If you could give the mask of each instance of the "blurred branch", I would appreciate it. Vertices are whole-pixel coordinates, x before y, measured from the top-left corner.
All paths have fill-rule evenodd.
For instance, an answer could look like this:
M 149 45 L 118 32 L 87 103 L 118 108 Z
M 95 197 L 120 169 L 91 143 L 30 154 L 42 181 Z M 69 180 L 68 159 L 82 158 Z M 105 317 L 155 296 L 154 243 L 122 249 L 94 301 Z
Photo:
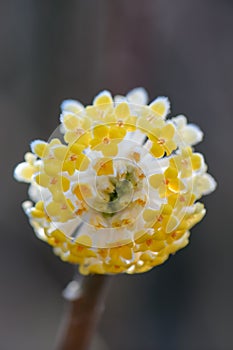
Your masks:
M 109 277 L 105 275 L 93 275 L 82 278 L 80 285 L 77 281 L 72 281 L 65 292 L 65 296 L 68 302 L 67 309 L 58 334 L 57 342 L 55 348 L 57 350 L 88 350 L 92 342 L 93 335 L 97 326 L 99 320 L 104 308 L 104 303 Z

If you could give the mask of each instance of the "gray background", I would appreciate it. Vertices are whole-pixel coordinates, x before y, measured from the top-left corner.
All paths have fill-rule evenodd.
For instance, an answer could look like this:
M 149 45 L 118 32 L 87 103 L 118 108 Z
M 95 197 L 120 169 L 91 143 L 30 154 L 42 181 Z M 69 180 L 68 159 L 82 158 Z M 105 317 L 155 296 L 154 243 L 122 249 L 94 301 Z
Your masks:
M 1 151 L 0 216 L 1 233 L 0 250 L 0 350 L 51 350 L 63 308 L 61 292 L 73 274 L 72 267 L 59 261 L 52 253 L 49 247 L 36 239 L 20 207 L 20 202 L 27 198 L 26 186 L 13 181 L 12 174 L 15 164 L 21 161 L 30 141 L 36 138 L 47 138 L 58 124 L 59 104 L 63 99 L 72 97 L 79 99 L 84 103 L 90 103 L 93 96 L 102 89 L 107 88 L 114 93 L 124 93 L 136 86 L 146 86 L 151 98 L 157 95 L 168 95 L 172 102 L 172 114 L 185 113 L 205 131 L 205 141 L 197 147 L 206 154 L 210 172 L 218 179 L 219 186 L 214 194 L 204 199 L 209 212 L 204 221 L 192 230 L 191 244 L 163 265 L 146 274 L 131 276 L 122 275 L 113 278 L 99 332 L 107 345 L 106 349 L 117 350 L 227 350 L 233 348 L 232 313 L 233 280 L 232 271 L 233 256 L 232 207 L 232 153 L 233 47 L 232 43 L 233 27 L 233 2 L 229 0 L 130 0 L 126 1 L 54 0 L 41 1 L 31 0 L 0 0 L 0 112 L 1 124 L 0 133 Z

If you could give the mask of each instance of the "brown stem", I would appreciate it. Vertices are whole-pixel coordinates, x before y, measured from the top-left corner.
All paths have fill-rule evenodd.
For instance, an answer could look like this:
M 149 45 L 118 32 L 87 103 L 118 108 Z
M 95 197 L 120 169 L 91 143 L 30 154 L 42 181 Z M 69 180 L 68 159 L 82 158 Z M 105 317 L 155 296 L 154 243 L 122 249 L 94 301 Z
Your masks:
M 89 350 L 89 347 L 92 341 L 93 335 L 104 307 L 104 298 L 106 293 L 108 276 L 104 275 L 93 275 L 82 278 L 81 285 L 77 296 L 74 300 L 68 301 L 68 305 L 66 313 L 59 332 L 57 344 L 55 348 L 57 350 Z

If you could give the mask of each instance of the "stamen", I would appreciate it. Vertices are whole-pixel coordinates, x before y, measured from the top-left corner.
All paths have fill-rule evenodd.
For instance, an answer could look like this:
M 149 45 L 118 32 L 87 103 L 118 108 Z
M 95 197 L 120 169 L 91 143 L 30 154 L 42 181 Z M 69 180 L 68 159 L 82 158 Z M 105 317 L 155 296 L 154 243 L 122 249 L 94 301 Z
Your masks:
M 54 177 L 54 179 L 53 177 L 50 181 L 50 184 L 55 185 L 58 181 L 58 179 Z
M 110 139 L 108 137 L 104 137 L 106 138 L 103 138 L 102 142 L 105 144 L 109 144 L 110 143 Z
M 159 138 L 157 142 L 160 146 L 161 145 L 165 144 L 166 140 L 162 138 Z
M 140 160 L 140 154 L 137 152 L 133 152 L 133 156 L 132 154 L 134 160 L 137 162 L 141 161 Z
M 70 156 L 70 160 L 72 161 L 76 161 L 77 159 L 77 155 L 74 155 L 74 154 Z
M 162 222 L 163 218 L 163 216 L 161 215 L 157 217 L 157 221 L 160 222 Z
M 124 124 L 123 120 L 118 120 L 117 124 L 119 127 L 123 127 L 124 125 Z

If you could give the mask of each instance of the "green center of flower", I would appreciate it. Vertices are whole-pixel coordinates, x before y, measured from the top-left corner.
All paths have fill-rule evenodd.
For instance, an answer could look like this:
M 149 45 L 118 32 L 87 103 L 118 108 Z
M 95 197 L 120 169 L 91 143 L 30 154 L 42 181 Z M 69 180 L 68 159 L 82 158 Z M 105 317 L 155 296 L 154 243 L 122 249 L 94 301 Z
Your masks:
M 132 166 L 126 166 L 122 172 L 121 169 L 115 169 L 115 175 L 113 176 L 110 175 L 106 176 L 97 176 L 96 181 L 96 188 L 97 194 L 95 198 L 93 198 L 92 204 L 92 208 L 101 213 L 105 218 L 110 217 L 128 207 L 132 201 L 136 189 L 139 183 L 136 178 L 136 169 Z
M 100 162 L 95 168 L 95 175 L 91 179 L 90 183 L 83 187 L 80 187 L 82 197 L 89 210 L 93 210 L 101 216 L 104 221 L 103 226 L 112 227 L 115 225 L 115 218 L 121 216 L 128 219 L 124 221 L 124 225 L 129 222 L 132 223 L 140 213 L 143 205 L 145 205 L 147 196 L 147 183 L 146 178 L 140 167 L 134 162 L 128 159 L 116 158 Z M 90 186 L 87 192 L 86 190 L 86 186 Z M 89 196 L 88 191 L 90 192 Z
M 119 180 L 115 178 L 110 178 L 109 181 L 113 184 L 113 188 L 112 192 L 111 192 L 106 195 L 106 192 L 105 195 L 105 199 L 107 196 L 108 200 L 102 213 L 104 217 L 111 216 L 127 207 L 131 201 L 133 196 L 134 188 L 131 182 L 125 179 L 121 180 Z M 102 197 L 102 195 L 100 192 L 100 196 Z

